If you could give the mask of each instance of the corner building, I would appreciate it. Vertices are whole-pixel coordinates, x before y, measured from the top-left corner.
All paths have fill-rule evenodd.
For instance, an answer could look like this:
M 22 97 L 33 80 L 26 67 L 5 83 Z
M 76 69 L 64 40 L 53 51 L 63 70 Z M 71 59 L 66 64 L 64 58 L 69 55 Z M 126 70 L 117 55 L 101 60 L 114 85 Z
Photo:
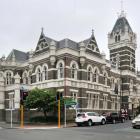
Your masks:
M 30 90 L 36 87 L 43 89 L 50 88 L 56 89 L 59 92 L 63 93 L 63 97 L 72 97 L 78 104 L 78 111 L 96 111 L 100 113 L 107 111 L 118 111 L 122 108 L 129 109 L 134 111 L 139 104 L 140 106 L 140 81 L 139 72 L 136 72 L 135 65 L 135 51 L 137 46 L 136 41 L 136 35 L 133 31 L 123 13 L 121 13 L 116 22 L 112 30 L 108 35 L 108 47 L 110 51 L 110 60 L 107 60 L 105 54 L 100 52 L 98 45 L 95 38 L 94 33 L 87 39 L 79 42 L 75 42 L 69 39 L 64 39 L 60 41 L 55 40 L 45 36 L 42 29 L 35 51 L 26 52 L 22 52 L 18 50 L 13 49 L 6 59 L 4 56 L 0 60 L 0 121 L 10 121 L 10 99 L 11 93 L 14 100 L 12 104 L 14 109 L 13 111 L 14 121 L 19 121 L 20 115 L 20 89 Z

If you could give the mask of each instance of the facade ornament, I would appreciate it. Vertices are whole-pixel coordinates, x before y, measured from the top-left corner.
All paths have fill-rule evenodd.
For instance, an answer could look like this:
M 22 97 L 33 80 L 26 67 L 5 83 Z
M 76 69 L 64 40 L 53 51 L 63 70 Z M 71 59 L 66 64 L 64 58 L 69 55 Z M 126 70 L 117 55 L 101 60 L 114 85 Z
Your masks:
M 14 75 L 15 83 L 16 84 L 20 84 L 20 80 L 21 78 L 19 74 L 17 72 L 15 76 Z
M 29 64 L 29 70 L 31 70 L 32 71 L 34 67 L 34 65 L 33 64 Z
M 85 55 L 86 57 L 85 50 L 85 46 L 84 42 L 81 42 L 80 45 L 80 63 L 82 67 L 85 63 L 86 58 Z
M 50 61 L 51 65 L 55 65 L 54 64 L 56 61 L 56 45 L 55 41 L 52 40 L 50 43 Z

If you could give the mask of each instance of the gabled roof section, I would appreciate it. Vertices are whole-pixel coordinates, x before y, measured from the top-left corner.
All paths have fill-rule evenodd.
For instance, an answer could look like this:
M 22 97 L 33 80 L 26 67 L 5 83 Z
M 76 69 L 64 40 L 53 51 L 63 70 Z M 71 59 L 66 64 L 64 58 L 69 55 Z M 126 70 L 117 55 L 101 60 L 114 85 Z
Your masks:
M 43 30 L 42 28 L 41 34 L 39 38 L 39 40 L 37 44 L 37 46 L 35 50 L 34 55 L 37 55 L 49 50 L 49 45 L 51 41 L 58 42 L 54 40 L 45 36 L 43 32 Z
M 115 24 L 111 33 L 112 35 L 113 32 L 118 33 L 120 30 L 123 34 L 125 31 L 126 28 L 128 32 L 132 32 L 133 33 L 132 29 L 128 21 L 125 16 L 122 16 L 120 15 Z
M 58 42 L 58 48 L 70 48 L 76 50 L 78 50 L 78 48 L 79 50 L 78 43 L 66 38 L 67 39 L 64 39 Z
M 24 52 L 14 49 L 13 49 L 6 59 L 8 61 L 12 61 L 14 59 L 17 61 L 22 62 L 28 60 L 29 56 L 29 53 Z
M 86 50 L 87 52 L 95 54 L 100 55 L 100 51 L 98 47 L 98 45 L 95 38 L 93 31 L 92 30 L 92 34 L 91 37 L 83 41 L 82 41 L 85 45 L 86 46 Z

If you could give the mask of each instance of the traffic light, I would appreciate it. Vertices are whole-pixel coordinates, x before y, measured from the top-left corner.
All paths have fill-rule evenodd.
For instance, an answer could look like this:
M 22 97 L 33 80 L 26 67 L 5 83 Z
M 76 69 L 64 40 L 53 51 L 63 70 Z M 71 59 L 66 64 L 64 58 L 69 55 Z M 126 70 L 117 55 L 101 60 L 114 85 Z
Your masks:
M 26 89 L 26 91 L 22 89 L 20 91 L 20 104 L 23 105 L 25 100 L 26 100 L 26 99 L 28 95 L 28 91 Z
M 56 99 L 57 100 L 61 100 L 63 97 L 63 93 L 57 92 Z

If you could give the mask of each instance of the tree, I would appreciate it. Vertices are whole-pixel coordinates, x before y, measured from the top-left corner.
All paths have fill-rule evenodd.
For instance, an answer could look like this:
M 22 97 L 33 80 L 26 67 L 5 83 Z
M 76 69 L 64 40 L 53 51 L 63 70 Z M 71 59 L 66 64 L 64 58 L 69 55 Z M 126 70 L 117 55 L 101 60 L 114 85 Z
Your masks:
M 39 110 L 37 111 L 42 111 L 44 113 L 44 117 L 47 118 L 47 112 L 52 111 L 56 105 L 56 91 L 51 89 L 52 90 L 48 89 L 40 89 L 36 88 L 32 90 L 29 93 L 28 97 L 26 98 L 25 105 L 26 108 L 31 109 L 37 108 Z

